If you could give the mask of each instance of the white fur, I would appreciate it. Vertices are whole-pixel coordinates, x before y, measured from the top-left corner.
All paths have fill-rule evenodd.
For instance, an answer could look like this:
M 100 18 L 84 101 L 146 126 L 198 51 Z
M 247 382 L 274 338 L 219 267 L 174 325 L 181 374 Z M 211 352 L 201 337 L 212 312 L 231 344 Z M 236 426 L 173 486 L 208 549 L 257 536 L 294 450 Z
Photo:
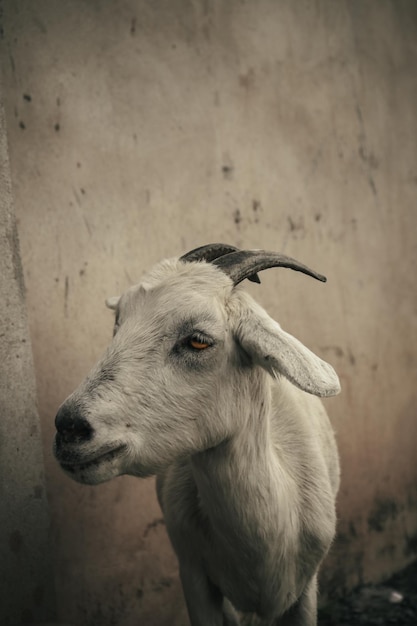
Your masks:
M 340 389 L 335 370 L 282 329 L 240 287 L 236 288 L 223 272 L 211 264 L 170 260 L 158 264 L 140 283 L 118 298 L 108 300 L 108 305 L 116 311 L 116 334 L 105 355 L 78 389 L 66 401 L 62 407 L 73 416 L 87 420 L 94 430 L 92 437 L 55 445 L 57 457 L 75 480 L 94 484 L 124 473 L 140 476 L 158 474 L 158 494 L 170 538 L 179 558 L 180 572 L 192 626 L 218 626 L 239 624 L 238 611 L 258 625 L 312 625 L 316 623 L 316 572 L 330 545 L 335 531 L 335 498 L 339 483 L 338 457 L 332 430 L 320 400 L 316 397 L 336 394 Z M 196 337 L 211 344 L 200 351 L 191 347 L 189 340 Z

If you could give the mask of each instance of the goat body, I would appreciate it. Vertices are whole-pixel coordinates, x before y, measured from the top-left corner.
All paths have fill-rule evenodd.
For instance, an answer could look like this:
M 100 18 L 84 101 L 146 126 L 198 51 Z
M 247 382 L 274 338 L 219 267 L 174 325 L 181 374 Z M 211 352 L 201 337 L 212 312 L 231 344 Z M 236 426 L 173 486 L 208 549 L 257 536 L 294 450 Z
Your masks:
M 254 615 L 261 625 L 316 625 L 316 575 L 335 533 L 335 498 L 339 483 L 339 463 L 334 436 L 323 405 L 317 397 L 338 394 L 339 384 L 334 370 L 273 321 L 226 273 L 211 263 L 173 259 L 157 264 L 141 283 L 107 304 L 116 310 L 115 336 L 104 356 L 81 385 L 61 406 L 56 419 L 55 454 L 64 470 L 77 481 L 93 485 L 123 473 L 141 477 L 157 474 L 157 492 L 170 538 L 178 557 L 182 584 L 192 626 L 232 626 L 240 623 L 239 613 Z

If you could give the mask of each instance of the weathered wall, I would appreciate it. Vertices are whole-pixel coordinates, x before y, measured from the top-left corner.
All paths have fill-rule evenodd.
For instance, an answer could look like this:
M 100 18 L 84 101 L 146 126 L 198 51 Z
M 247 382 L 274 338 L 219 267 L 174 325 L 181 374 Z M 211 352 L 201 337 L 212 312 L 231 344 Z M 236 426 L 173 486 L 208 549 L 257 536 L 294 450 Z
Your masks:
M 54 618 L 54 582 L 49 535 L 49 523 L 39 418 L 36 407 L 35 379 L 24 292 L 23 276 L 12 197 L 3 100 L 3 85 L 0 77 L 0 353 L 0 623 L 4 626 Z
M 102 301 L 136 281 L 150 263 L 208 241 L 222 240 L 239 246 L 272 248 L 291 254 L 329 276 L 326 287 L 290 272 L 267 271 L 260 288 L 247 286 L 282 325 L 335 365 L 343 384 L 343 396 L 327 402 L 339 440 L 344 474 L 339 502 L 340 534 L 323 573 L 324 591 L 340 591 L 363 580 L 378 580 L 412 559 L 417 549 L 416 439 L 417 299 L 415 290 L 417 170 L 417 4 L 412 0 L 230 1 L 144 0 L 5 1 L 2 65 L 8 90 L 7 103 L 13 180 L 18 216 L 43 429 L 47 479 L 55 532 L 57 586 L 62 616 L 86 624 L 186 624 L 174 557 L 169 549 L 152 483 L 126 477 L 93 489 L 74 484 L 61 474 L 51 455 L 55 409 L 88 370 L 110 339 L 112 320 Z

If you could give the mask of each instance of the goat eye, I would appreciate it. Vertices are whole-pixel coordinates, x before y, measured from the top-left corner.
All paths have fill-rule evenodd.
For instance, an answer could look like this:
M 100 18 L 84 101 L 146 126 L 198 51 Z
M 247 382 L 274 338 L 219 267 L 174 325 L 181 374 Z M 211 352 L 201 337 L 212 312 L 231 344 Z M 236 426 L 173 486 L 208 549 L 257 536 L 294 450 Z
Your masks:
M 189 346 L 197 350 L 202 350 L 208 348 L 211 344 L 205 341 L 201 341 L 195 338 L 191 338 L 189 341 Z
M 201 351 L 213 346 L 214 342 L 211 338 L 204 334 L 199 332 L 195 332 L 190 335 L 183 340 L 182 345 L 192 351 Z

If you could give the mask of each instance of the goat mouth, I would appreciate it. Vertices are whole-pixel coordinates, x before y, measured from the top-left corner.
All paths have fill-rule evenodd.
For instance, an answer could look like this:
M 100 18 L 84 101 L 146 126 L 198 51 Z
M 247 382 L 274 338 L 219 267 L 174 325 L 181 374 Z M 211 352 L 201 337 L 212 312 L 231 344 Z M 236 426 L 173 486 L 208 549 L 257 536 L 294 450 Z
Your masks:
M 60 464 L 63 470 L 69 473 L 75 474 L 89 469 L 102 464 L 104 462 L 110 462 L 128 447 L 124 444 L 105 452 L 101 452 L 93 457 L 94 458 L 81 462 L 77 460 L 73 462 L 65 461 L 66 462 L 61 461 Z

